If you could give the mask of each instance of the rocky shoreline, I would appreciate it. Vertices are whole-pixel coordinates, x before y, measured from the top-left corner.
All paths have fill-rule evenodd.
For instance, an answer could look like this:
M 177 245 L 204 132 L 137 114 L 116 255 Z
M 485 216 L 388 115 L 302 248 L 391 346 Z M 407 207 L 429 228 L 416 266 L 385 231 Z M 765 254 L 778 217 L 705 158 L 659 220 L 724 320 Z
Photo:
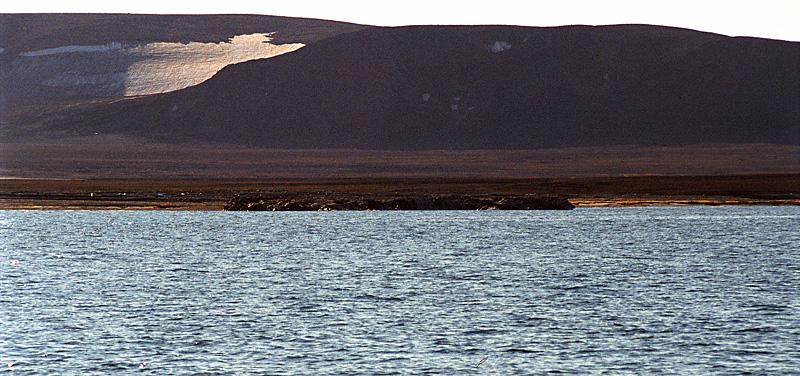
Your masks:
M 800 174 L 787 175 L 691 176 L 671 176 L 513 179 L 378 178 L 362 179 L 69 179 L 0 179 L 0 210 L 224 210 L 227 205 L 228 210 L 432 210 L 469 210 L 546 208 L 569 209 L 566 202 L 579 208 L 588 207 L 759 205 L 780 206 L 800 206 L 800 194 L 796 192 L 800 183 Z
M 530 195 L 469 195 L 459 194 L 437 195 L 426 194 L 387 196 L 348 194 L 316 193 L 300 193 L 291 194 L 284 193 L 280 194 L 241 195 L 231 199 L 223 209 L 230 211 L 353 211 L 376 210 L 570 210 L 576 207 L 565 198 L 556 196 Z

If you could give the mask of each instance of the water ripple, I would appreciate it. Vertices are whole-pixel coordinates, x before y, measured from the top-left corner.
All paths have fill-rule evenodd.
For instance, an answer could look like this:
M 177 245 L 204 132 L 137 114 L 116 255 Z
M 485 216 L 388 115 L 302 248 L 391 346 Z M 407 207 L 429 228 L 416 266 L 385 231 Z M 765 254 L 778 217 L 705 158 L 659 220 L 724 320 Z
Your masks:
M 152 212 L 0 212 L 0 363 L 8 370 L 29 374 L 96 374 L 141 372 L 152 374 L 418 374 L 669 373 L 692 374 L 794 374 L 800 366 L 800 208 L 731 207 L 683 208 L 580 209 L 570 212 L 390 212 L 288 213 Z

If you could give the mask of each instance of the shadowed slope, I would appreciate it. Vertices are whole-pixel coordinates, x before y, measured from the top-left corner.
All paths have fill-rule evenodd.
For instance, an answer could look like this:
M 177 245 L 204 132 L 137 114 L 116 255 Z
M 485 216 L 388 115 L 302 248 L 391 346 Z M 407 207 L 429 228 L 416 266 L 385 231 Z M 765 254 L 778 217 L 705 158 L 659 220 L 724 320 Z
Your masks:
M 152 94 L 176 90 L 202 82 L 226 65 L 259 58 L 265 58 L 292 51 L 330 36 L 359 30 L 364 26 L 321 20 L 267 16 L 227 15 L 177 16 L 167 15 L 92 14 L 0 14 L 0 128 L 6 124 L 29 124 L 50 113 L 60 116 L 62 106 L 84 105 L 99 98 Z
M 74 113 L 71 118 L 53 124 L 76 132 L 131 133 L 168 140 L 199 139 L 234 142 L 281 148 L 452 149 L 494 149 L 616 145 L 620 144 L 665 145 L 713 142 L 800 144 L 800 43 L 748 38 L 733 38 L 681 29 L 636 25 L 596 27 L 578 26 L 551 28 L 507 27 L 503 26 L 371 28 L 330 38 L 288 55 L 228 66 L 203 84 L 177 92 L 131 100 Z
M 359 30 L 364 26 L 335 21 L 288 17 L 253 15 L 155 15 L 133 14 L 0 14 L 0 47 L 6 48 L 5 54 L 14 55 L 27 51 L 39 50 L 68 45 L 97 45 L 118 41 L 145 43 L 154 42 L 193 42 L 216 43 L 225 41 L 237 35 L 270 32 L 277 32 L 273 41 L 278 44 L 295 43 L 310 44 L 337 34 Z

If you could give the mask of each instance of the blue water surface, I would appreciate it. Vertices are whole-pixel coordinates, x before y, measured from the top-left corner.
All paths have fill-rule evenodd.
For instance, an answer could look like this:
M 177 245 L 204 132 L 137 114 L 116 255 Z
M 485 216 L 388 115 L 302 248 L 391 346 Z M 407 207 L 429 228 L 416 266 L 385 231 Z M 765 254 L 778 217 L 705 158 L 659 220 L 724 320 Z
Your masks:
M 126 372 L 153 374 L 209 373 L 308 374 L 445 374 L 612 373 L 791 374 L 800 371 L 800 207 L 662 207 L 510 212 L 352 212 L 276 213 L 85 211 L 0 211 L 0 370 L 24 373 L 104 374 Z

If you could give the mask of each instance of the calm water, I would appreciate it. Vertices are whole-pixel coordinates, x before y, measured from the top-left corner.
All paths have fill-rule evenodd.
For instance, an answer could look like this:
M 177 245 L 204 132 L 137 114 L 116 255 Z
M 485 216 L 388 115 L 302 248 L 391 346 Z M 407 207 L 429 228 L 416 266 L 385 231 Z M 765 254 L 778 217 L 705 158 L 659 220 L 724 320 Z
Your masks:
M 543 373 L 551 370 L 572 373 L 797 373 L 800 369 L 800 208 L 681 208 L 586 209 L 567 212 L 358 212 L 308 213 L 140 212 L 0 212 L 0 369 L 28 373 L 115 373 L 126 371 L 154 374 L 195 373 L 299 373 L 303 374 L 382 373 Z

